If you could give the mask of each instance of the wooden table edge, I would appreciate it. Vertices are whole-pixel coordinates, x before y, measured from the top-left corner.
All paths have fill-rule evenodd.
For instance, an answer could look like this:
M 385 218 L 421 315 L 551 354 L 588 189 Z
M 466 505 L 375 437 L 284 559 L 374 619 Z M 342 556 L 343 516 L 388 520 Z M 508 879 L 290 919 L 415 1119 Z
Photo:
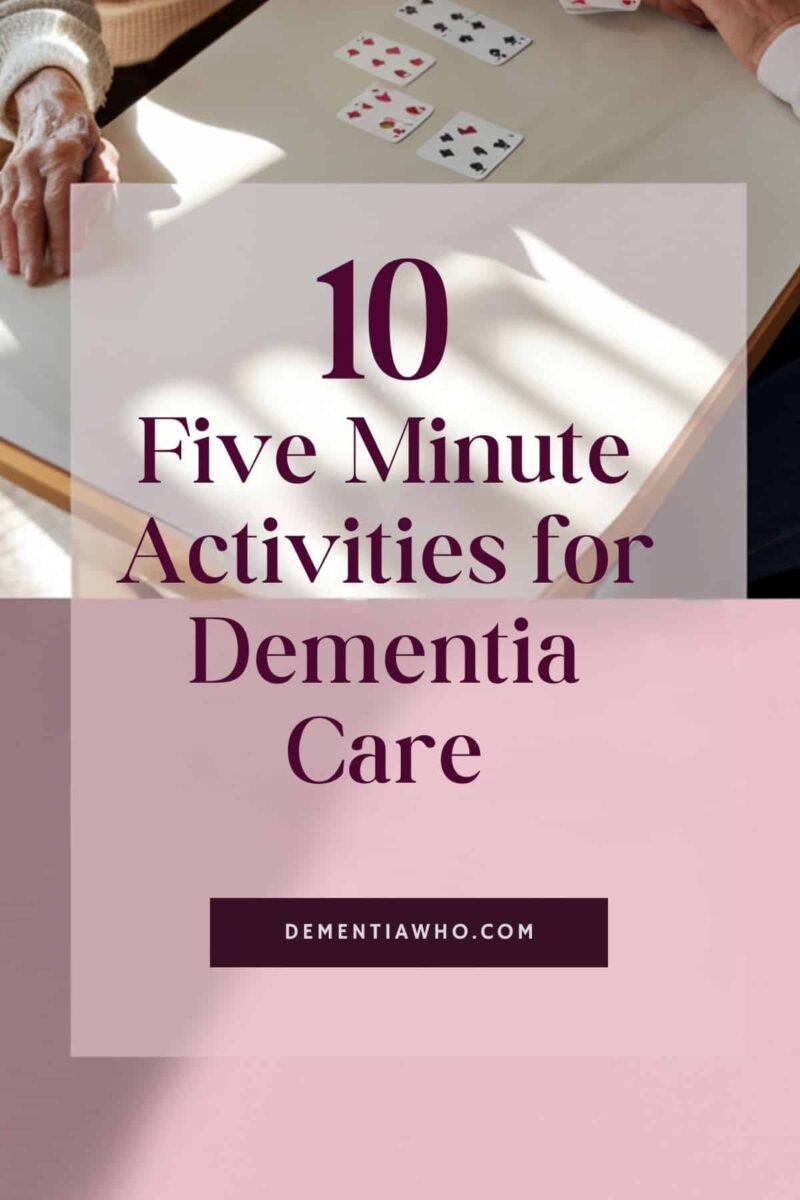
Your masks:
M 800 268 L 799 266 L 761 320 L 756 326 L 748 341 L 747 347 L 748 357 L 748 374 L 751 375 L 761 363 L 772 346 L 800 305 Z
M 0 438 L 0 476 L 17 486 L 47 501 L 63 511 L 69 511 L 71 500 L 71 474 L 65 469 L 57 466 L 4 438 Z

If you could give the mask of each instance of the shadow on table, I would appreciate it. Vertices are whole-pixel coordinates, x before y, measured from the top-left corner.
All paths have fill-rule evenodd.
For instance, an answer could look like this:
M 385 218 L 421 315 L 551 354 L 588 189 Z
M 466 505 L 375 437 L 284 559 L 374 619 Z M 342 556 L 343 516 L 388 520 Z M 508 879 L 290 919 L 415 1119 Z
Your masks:
M 70 969 L 69 758 L 69 605 L 67 601 L 4 602 L 0 638 L 4 720 L 0 724 L 0 761 L 3 765 L 4 835 L 0 840 L 0 887 L 2 891 L 0 949 L 3 965 L 2 1012 L 2 1067 L 0 1071 L 0 1127 L 3 1133 L 1 1194 L 21 1200 L 63 1200 L 98 1194 L 86 1186 L 86 1172 L 113 1159 L 126 1134 L 131 1115 L 146 1100 L 164 1067 L 149 1061 L 81 1060 L 69 1058 Z

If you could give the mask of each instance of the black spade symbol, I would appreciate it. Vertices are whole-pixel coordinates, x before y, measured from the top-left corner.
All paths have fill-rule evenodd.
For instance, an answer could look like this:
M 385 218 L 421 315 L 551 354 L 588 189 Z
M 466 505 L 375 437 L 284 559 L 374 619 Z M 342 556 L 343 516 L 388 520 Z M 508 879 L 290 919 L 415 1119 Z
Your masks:
M 459 42 L 463 44 L 468 43 L 475 41 L 472 35 L 465 34 L 459 38 Z
M 489 51 L 491 56 L 497 59 L 504 58 L 505 56 L 501 50 L 494 48 Z
M 483 164 L 479 162 L 475 162 L 470 164 L 470 168 L 478 174 L 485 173 L 485 168 Z
M 475 146 L 473 149 L 474 154 L 477 156 L 484 156 L 488 153 L 486 149 L 481 146 Z
M 464 19 L 464 13 L 460 11 L 457 11 L 450 14 L 452 20 L 456 21 L 460 21 Z
M 441 141 L 446 142 L 452 142 L 454 139 L 452 135 L 448 133 L 441 134 Z
M 453 157 L 455 152 L 451 149 L 448 148 L 440 150 L 440 156 L 445 157 Z
M 509 145 L 506 141 L 500 138 L 493 143 L 493 147 L 501 149 L 510 149 Z
M 443 22 L 439 22 L 434 25 L 434 30 L 442 32 L 447 32 L 447 26 Z

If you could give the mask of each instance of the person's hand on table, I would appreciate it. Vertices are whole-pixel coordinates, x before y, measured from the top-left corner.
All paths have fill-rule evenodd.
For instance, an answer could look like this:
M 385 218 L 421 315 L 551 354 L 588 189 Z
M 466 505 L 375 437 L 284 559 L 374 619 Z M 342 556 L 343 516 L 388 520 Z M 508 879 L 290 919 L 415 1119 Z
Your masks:
M 667 15 L 682 18 L 696 24 L 706 24 L 716 29 L 738 60 L 755 73 L 765 52 L 776 38 L 788 28 L 800 23 L 800 0 L 698 0 L 694 3 L 689 0 L 644 0 L 645 4 L 658 9 Z
M 53 67 L 38 71 L 17 89 L 12 100 L 18 135 L 0 173 L 0 253 L 4 267 L 10 274 L 21 274 L 30 286 L 41 280 L 48 247 L 53 273 L 59 277 L 69 272 L 69 185 L 78 182 L 118 182 L 118 156 L 113 146 L 103 139 L 80 86 L 67 72 Z

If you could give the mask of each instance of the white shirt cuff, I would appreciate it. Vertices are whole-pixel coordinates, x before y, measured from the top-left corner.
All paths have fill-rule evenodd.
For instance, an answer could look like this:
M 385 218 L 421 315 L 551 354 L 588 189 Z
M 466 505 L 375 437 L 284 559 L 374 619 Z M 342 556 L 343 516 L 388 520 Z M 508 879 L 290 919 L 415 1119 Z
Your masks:
M 758 70 L 758 79 L 761 84 L 782 100 L 792 105 L 796 114 L 800 117 L 800 23 L 788 28 L 776 38 L 763 55 Z

